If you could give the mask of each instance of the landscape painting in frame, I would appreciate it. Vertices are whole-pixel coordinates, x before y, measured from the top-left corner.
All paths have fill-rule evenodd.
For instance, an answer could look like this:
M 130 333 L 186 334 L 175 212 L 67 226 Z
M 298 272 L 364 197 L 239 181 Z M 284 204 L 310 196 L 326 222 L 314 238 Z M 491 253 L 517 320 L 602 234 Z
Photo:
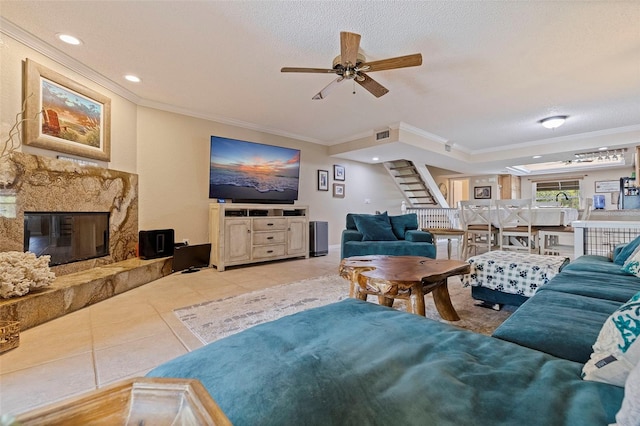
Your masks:
M 24 144 L 33 146 L 104 161 L 110 161 L 110 99 L 28 59 L 26 60 L 25 89 L 26 109 L 25 113 Z

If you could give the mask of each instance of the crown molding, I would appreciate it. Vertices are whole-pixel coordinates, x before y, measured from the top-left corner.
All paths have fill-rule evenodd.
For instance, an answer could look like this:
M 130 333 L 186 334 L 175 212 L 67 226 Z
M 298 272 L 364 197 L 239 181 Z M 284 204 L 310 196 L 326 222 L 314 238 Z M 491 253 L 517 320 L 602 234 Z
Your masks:
M 439 143 L 445 146 L 449 141 L 448 139 L 421 129 L 403 122 L 399 122 L 397 125 L 399 130 L 403 130 L 431 141 Z
M 225 124 L 270 134 L 312 143 L 324 145 L 322 141 L 312 138 L 262 126 L 256 124 L 233 119 L 226 117 L 200 113 L 184 108 L 182 108 L 172 105 L 141 99 L 138 103 L 139 106 L 147 107 L 164 111 L 174 113 L 218 123 Z
M 220 116 L 202 114 L 195 111 L 149 100 L 140 97 L 73 58 L 2 17 L 0 17 L 0 32 L 12 38 L 39 53 L 112 92 L 138 105 L 175 113 L 188 116 L 254 130 L 280 136 L 309 142 L 317 144 L 325 144 L 320 140 L 286 132 L 276 129 L 263 127 L 255 124 Z
M 136 104 L 140 101 L 139 97 L 133 93 L 78 61 L 38 38 L 2 17 L 0 17 L 0 32 L 8 36 L 76 73 L 88 79 L 110 91 Z
M 552 144 L 559 144 L 571 142 L 582 141 L 589 139 L 597 138 L 605 136 L 622 135 L 626 133 L 631 133 L 640 132 L 640 125 L 633 125 L 623 127 L 607 129 L 597 131 L 574 134 L 552 138 L 545 139 L 514 144 L 508 146 L 485 148 L 471 151 L 470 154 L 483 154 L 497 152 L 503 152 L 506 150 L 517 150 L 525 148 L 536 147 Z M 632 136 L 637 139 L 638 135 Z M 634 143 L 632 140 L 628 143 Z

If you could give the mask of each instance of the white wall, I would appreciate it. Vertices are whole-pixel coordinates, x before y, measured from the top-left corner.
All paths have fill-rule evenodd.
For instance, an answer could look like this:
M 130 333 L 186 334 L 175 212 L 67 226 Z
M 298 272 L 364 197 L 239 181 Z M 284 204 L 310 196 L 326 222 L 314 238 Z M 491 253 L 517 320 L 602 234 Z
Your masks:
M 177 241 L 188 238 L 192 244 L 208 241 L 208 187 L 210 136 L 214 135 L 293 148 L 301 149 L 301 172 L 298 204 L 310 206 L 310 220 L 327 221 L 329 225 L 329 245 L 339 244 L 346 214 L 350 212 L 371 212 L 388 210 L 390 214 L 399 214 L 402 197 L 382 165 L 371 165 L 331 158 L 327 154 L 327 147 L 297 140 L 145 107 L 138 107 L 137 147 L 140 203 L 139 224 L 141 230 L 169 228 L 175 229 Z M 329 170 L 331 190 L 333 182 L 333 164 L 341 164 L 346 168 L 345 198 L 334 198 L 331 191 L 317 191 L 317 169 Z M 365 199 L 369 199 L 371 204 L 365 204 Z

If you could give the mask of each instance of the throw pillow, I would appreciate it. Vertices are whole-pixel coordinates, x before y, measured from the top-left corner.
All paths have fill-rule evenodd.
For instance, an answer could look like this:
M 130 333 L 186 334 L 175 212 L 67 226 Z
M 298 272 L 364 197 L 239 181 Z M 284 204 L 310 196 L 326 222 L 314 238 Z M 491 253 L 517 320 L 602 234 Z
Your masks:
M 626 381 L 624 397 L 620 410 L 616 416 L 616 421 L 618 426 L 636 426 L 640 424 L 640 364 L 639 362 L 630 373 Z
M 627 302 L 618 308 L 605 322 L 593 347 L 593 352 L 583 368 L 583 379 L 607 383 L 623 387 L 629 372 L 640 362 L 640 303 L 640 291 Z
M 627 259 L 624 263 L 623 268 L 622 266 L 622 271 L 637 276 L 635 277 L 640 277 L 640 245 Z
M 346 217 L 346 229 L 356 230 L 357 228 L 355 224 L 355 217 L 360 216 L 369 216 L 367 217 L 376 216 L 383 216 L 388 218 L 388 214 L 385 210 L 385 212 L 378 214 L 374 215 L 370 214 L 366 214 L 348 213 Z
M 393 241 L 397 239 L 392 230 L 391 225 L 386 215 L 377 215 L 373 216 L 363 215 L 359 215 L 354 217 L 355 224 L 357 229 L 363 236 L 362 241 Z
M 389 216 L 389 218 L 393 232 L 398 239 L 405 239 L 405 232 L 408 230 L 418 230 L 418 222 L 417 215 L 413 213 L 406 214 L 397 216 Z
M 615 258 L 614 263 L 619 265 L 623 265 L 627 259 L 640 245 L 640 236 L 637 236 L 634 240 L 627 244 L 623 247 Z

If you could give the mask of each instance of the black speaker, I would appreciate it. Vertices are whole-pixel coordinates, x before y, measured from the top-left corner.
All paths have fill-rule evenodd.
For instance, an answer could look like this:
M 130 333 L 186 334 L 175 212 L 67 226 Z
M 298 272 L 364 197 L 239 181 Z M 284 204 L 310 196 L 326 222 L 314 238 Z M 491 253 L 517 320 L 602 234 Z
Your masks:
M 149 259 L 172 256 L 174 251 L 174 242 L 175 238 L 173 229 L 167 229 L 163 230 L 139 231 L 139 256 L 143 259 Z
M 309 224 L 310 231 L 309 236 L 310 249 L 308 253 L 312 256 L 323 256 L 328 254 L 328 222 L 312 221 Z

